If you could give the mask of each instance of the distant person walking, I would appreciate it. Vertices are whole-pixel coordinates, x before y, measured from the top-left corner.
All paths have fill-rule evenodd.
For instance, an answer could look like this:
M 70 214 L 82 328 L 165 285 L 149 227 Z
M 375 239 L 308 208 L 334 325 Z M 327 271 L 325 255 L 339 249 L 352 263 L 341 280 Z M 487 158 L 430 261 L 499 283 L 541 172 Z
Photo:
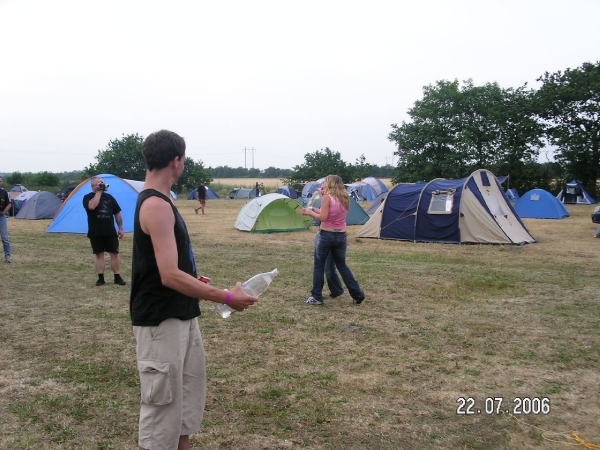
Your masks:
M 2 241 L 5 258 L 5 263 L 11 263 L 11 246 L 9 237 L 8 232 L 8 213 L 12 206 L 10 200 L 9 195 L 7 190 L 3 188 L 3 180 L 0 176 L 0 237 Z
M 200 205 L 199 207 L 195 209 L 195 213 L 198 214 L 198 210 L 201 210 L 202 215 L 205 215 L 205 207 L 207 196 L 207 191 L 204 180 L 203 179 L 198 187 L 196 194 L 196 199 L 199 201 Z
M 105 252 L 109 253 L 111 266 L 114 276 L 114 283 L 120 285 L 126 285 L 120 274 L 119 241 L 124 235 L 122 214 L 120 206 L 114 197 L 106 192 L 108 188 L 101 177 L 92 177 L 91 182 L 92 192 L 87 194 L 83 198 L 83 204 L 88 220 L 88 235 L 95 258 L 95 267 L 98 274 L 97 287 L 105 284 L 104 276 L 105 266 Z M 118 233 L 115 229 L 115 220 L 118 227 Z
M 199 299 L 226 304 L 237 311 L 243 311 L 259 299 L 244 292 L 239 281 L 229 292 L 198 281 L 192 246 L 184 220 L 170 199 L 170 186 L 177 182 L 184 169 L 186 144 L 182 137 L 170 131 L 162 130 L 151 134 L 143 141 L 142 152 L 146 166 L 146 177 L 143 189 L 138 196 L 134 218 L 130 311 L 133 329 L 137 344 L 136 351 L 140 382 L 141 397 L 138 444 L 140 449 L 190 450 L 190 435 L 198 432 L 202 421 L 206 394 L 206 372 L 204 347 L 197 318 L 200 314 Z M 245 346 L 241 341 L 235 344 Z
M 257 197 L 261 196 L 260 195 L 260 187 L 258 182 L 256 182 L 255 189 L 256 198 Z
M 303 208 L 299 214 L 308 215 L 320 221 L 319 240 L 315 239 L 316 247 L 314 253 L 313 284 L 311 296 L 304 302 L 309 305 L 323 305 L 322 293 L 325 275 L 325 265 L 330 252 L 334 262 L 355 304 L 360 304 L 364 300 L 365 295 L 346 263 L 347 238 L 346 227 L 346 218 L 349 208 L 349 198 L 345 187 L 341 178 L 336 175 L 328 175 L 324 183 L 325 188 L 320 208 Z

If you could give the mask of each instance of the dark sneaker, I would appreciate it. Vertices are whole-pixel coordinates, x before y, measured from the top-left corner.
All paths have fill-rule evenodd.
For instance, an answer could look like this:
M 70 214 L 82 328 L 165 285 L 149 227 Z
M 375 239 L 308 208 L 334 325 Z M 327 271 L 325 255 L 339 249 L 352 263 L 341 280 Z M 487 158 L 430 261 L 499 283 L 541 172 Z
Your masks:
M 363 296 L 364 297 L 360 298 L 353 299 L 353 303 L 357 305 L 361 304 L 364 301 L 365 297 Z
M 119 278 L 115 278 L 114 283 L 118 285 L 122 285 L 122 286 L 127 284 L 120 276 Z
M 323 305 L 323 301 L 315 299 L 315 298 L 311 296 L 311 297 L 308 298 L 304 303 L 308 305 Z
M 96 283 L 95 284 L 96 286 L 100 286 L 105 285 L 105 281 L 102 279 L 98 279 Z

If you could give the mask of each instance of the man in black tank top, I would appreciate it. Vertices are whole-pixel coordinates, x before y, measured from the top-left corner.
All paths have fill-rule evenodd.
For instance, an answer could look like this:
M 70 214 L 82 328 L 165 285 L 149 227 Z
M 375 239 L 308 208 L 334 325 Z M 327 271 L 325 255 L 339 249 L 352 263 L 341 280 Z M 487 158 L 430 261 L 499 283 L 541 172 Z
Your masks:
M 134 226 L 130 312 L 137 343 L 136 349 L 141 390 L 141 402 L 139 426 L 139 449 L 167 448 L 190 449 L 189 435 L 199 432 L 205 403 L 206 385 L 205 359 L 202 339 L 197 319 L 200 314 L 199 299 L 227 304 L 236 311 L 243 311 L 259 300 L 243 292 L 240 281 L 230 290 L 223 290 L 198 281 L 192 248 L 184 220 L 170 199 L 170 188 L 183 173 L 185 158 L 185 140 L 173 132 L 162 130 L 148 136 L 142 146 L 147 172 L 143 191 L 138 196 L 134 219 Z

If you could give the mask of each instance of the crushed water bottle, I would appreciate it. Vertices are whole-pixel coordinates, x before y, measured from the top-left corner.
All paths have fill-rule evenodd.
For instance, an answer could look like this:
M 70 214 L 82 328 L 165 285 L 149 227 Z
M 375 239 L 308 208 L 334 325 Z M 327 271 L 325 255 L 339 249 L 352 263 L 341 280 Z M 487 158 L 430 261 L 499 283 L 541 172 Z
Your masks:
M 250 295 L 257 297 L 263 294 L 267 289 L 273 280 L 279 273 L 278 269 L 274 269 L 273 271 L 264 273 L 257 274 L 242 284 L 242 290 L 243 290 Z M 235 310 L 225 304 L 217 303 L 216 306 L 217 311 L 222 318 L 229 318 Z
M 320 189 L 317 189 L 312 195 L 306 207 L 309 208 L 314 207 L 316 204 L 321 198 Z

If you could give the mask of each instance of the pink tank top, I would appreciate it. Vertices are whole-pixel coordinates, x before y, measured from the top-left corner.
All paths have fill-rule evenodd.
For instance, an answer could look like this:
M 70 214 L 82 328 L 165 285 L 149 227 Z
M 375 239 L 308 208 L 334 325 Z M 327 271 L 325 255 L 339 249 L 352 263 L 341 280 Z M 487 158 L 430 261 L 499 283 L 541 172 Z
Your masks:
M 327 220 L 323 221 L 322 223 L 327 226 L 334 229 L 346 227 L 346 221 L 347 211 L 339 201 L 332 196 L 330 196 L 331 201 L 329 210 L 329 214 Z

